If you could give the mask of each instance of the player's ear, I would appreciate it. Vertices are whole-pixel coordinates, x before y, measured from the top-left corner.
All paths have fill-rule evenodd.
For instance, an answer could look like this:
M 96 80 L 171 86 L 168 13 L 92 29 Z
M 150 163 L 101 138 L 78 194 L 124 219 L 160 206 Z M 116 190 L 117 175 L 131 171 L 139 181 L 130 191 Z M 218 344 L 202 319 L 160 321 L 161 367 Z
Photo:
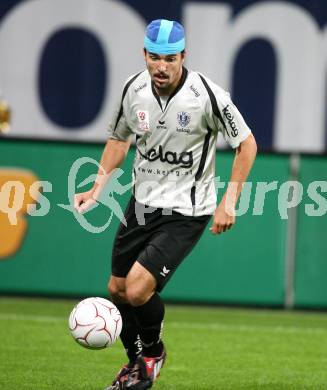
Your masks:
M 147 51 L 144 47 L 143 49 L 144 59 L 146 60 Z
M 184 49 L 181 53 L 181 57 L 183 62 L 185 61 L 186 54 L 187 54 L 185 50 Z

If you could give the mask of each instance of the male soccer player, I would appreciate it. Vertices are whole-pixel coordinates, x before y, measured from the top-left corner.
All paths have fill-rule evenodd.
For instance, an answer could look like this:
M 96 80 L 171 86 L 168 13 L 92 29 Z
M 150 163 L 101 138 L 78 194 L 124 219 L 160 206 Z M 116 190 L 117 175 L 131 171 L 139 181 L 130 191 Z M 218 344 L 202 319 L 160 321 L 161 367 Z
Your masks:
M 144 42 L 144 55 L 147 69 L 130 77 L 124 86 L 118 109 L 109 127 L 109 137 L 103 153 L 96 183 L 91 191 L 75 196 L 75 207 L 81 213 L 96 202 L 109 174 L 123 162 L 130 145 L 130 136 L 136 134 L 136 152 L 133 170 L 134 185 L 133 194 L 125 214 L 127 225 L 121 224 L 116 236 L 112 257 L 112 275 L 109 282 L 109 293 L 121 312 L 123 321 L 122 340 L 130 361 L 120 370 L 109 389 L 113 390 L 124 389 L 142 390 L 150 388 L 158 375 L 167 355 L 161 337 L 161 331 L 164 315 L 164 306 L 159 294 L 178 266 L 198 241 L 212 215 L 211 233 L 219 234 L 231 228 L 235 222 L 235 205 L 256 155 L 256 143 L 251 132 L 227 93 L 200 73 L 188 70 L 183 66 L 185 58 L 185 46 L 184 29 L 178 22 L 165 20 L 154 20 L 147 27 Z M 236 184 L 228 189 L 217 207 L 214 181 L 215 169 L 216 139 L 219 131 L 236 152 L 230 180 Z

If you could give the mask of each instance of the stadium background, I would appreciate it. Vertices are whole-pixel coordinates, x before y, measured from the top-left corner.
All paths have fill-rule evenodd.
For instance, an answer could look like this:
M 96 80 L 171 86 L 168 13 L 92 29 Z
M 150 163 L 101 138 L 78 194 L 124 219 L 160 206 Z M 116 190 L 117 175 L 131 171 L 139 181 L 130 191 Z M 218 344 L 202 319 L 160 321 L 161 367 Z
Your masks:
M 151 19 L 162 17 L 182 20 L 187 30 L 188 66 L 206 74 L 231 92 L 234 100 L 255 134 L 261 151 L 249 180 L 282 183 L 290 179 L 301 181 L 305 190 L 313 180 L 327 181 L 326 79 L 327 37 L 326 32 L 327 8 L 325 1 L 220 1 L 198 2 L 168 1 L 161 5 L 148 1 L 70 0 L 14 1 L 2 0 L 0 4 L 0 89 L 12 108 L 12 131 L 0 139 L 0 183 L 26 177 L 52 182 L 52 189 L 44 192 L 51 208 L 46 216 L 25 216 L 16 227 L 9 224 L 7 214 L 0 212 L 0 289 L 2 293 L 74 296 L 105 295 L 111 247 L 118 220 L 114 218 L 110 228 L 100 234 L 92 234 L 84 230 L 70 213 L 57 205 L 68 202 L 67 179 L 70 168 L 77 158 L 87 156 L 99 159 L 106 137 L 105 129 L 124 78 L 143 67 L 141 44 L 145 25 Z M 319 217 L 307 217 L 304 204 L 312 203 L 305 192 L 300 206 L 291 211 L 288 219 L 281 219 L 278 210 L 278 190 L 267 194 L 263 216 L 254 216 L 249 212 L 239 218 L 234 230 L 220 237 L 213 237 L 207 232 L 196 249 L 184 263 L 162 295 L 172 301 L 327 308 L 327 222 L 326 213 Z M 217 154 L 217 174 L 226 182 L 233 155 L 221 142 Z M 101 205 L 88 216 L 93 224 L 101 226 L 108 220 L 111 212 Z M 134 156 L 132 149 L 123 168 L 125 172 L 122 182 L 130 182 L 129 170 Z M 79 172 L 80 182 L 94 171 L 94 165 L 88 165 Z M 126 193 L 120 201 L 123 206 L 129 197 Z M 252 191 L 250 211 L 253 209 L 254 195 Z M 0 202 L 7 202 L 3 194 Z

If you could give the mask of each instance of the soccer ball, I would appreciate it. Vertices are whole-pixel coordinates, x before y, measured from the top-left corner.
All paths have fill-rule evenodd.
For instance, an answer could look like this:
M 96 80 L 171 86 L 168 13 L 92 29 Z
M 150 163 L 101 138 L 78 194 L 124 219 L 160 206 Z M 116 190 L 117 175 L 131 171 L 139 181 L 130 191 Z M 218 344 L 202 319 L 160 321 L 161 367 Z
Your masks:
M 116 341 L 120 334 L 122 327 L 122 321 L 120 313 L 116 306 L 108 300 L 97 297 L 93 297 L 82 300 L 74 307 L 69 318 L 69 328 L 74 339 L 77 342 L 84 347 L 91 349 L 102 349 L 111 346 Z

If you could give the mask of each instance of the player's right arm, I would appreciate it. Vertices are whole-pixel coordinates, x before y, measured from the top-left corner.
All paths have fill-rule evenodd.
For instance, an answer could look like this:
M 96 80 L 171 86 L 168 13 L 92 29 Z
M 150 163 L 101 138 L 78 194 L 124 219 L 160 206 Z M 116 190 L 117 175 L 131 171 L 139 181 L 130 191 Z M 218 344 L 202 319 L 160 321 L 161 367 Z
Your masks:
M 117 104 L 111 121 L 108 127 L 109 138 L 106 144 L 100 161 L 100 165 L 94 185 L 92 189 L 86 192 L 75 195 L 74 204 L 75 209 L 80 213 L 84 212 L 97 203 L 97 201 L 103 189 L 110 178 L 110 173 L 121 165 L 126 156 L 130 146 L 132 131 L 128 125 L 125 113 L 126 109 L 126 99 L 124 99 L 126 93 L 123 92 L 122 97 Z M 124 89 L 126 91 L 126 85 Z
M 106 144 L 100 161 L 100 165 L 94 185 L 91 190 L 81 193 L 75 195 L 74 202 L 74 208 L 80 213 L 84 212 L 97 203 L 97 200 L 110 177 L 112 171 L 120 166 L 124 160 L 128 152 L 130 146 L 131 140 L 125 140 L 109 139 Z
M 123 89 L 122 96 L 117 104 L 111 121 L 108 127 L 109 138 L 104 149 L 100 163 L 100 165 L 94 185 L 92 189 L 86 192 L 75 195 L 74 204 L 74 208 L 80 213 L 84 212 L 97 203 L 100 195 L 107 182 L 110 178 L 110 174 L 121 165 L 127 154 L 131 143 L 131 137 L 133 133 L 126 117 L 126 111 L 128 117 L 129 106 L 127 92 L 133 81 L 141 74 L 139 73 L 128 78 Z

